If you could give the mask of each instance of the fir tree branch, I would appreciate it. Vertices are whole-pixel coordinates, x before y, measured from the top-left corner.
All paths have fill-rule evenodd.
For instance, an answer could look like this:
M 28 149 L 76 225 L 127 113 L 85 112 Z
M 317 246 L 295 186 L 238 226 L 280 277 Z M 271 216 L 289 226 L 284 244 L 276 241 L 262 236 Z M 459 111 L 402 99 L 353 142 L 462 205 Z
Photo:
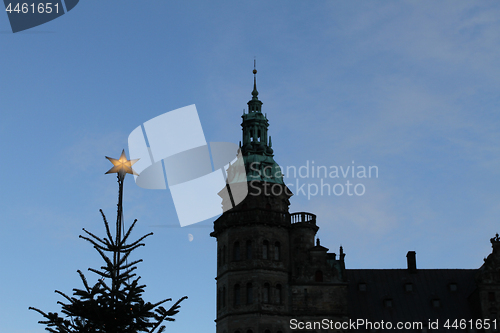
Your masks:
M 106 263 L 107 263 L 108 267 L 112 267 L 113 265 L 110 259 L 109 258 L 100 248 L 96 247 L 95 248 L 101 256 Z
M 128 251 L 132 251 L 136 249 L 141 246 L 145 246 L 145 244 L 141 243 L 139 244 L 138 244 L 131 248 L 128 248 L 124 251 L 120 251 L 123 252 Z
M 125 243 L 134 227 L 137 221 L 137 220 L 136 218 L 128 229 L 124 237 L 121 242 L 121 245 L 125 244 Z
M 144 260 L 140 259 L 138 260 L 137 260 L 131 263 L 121 267 L 121 269 L 126 269 L 134 265 L 143 261 Z
M 77 270 L 77 271 L 80 276 L 80 278 L 81 278 L 84 285 L 87 291 L 90 291 L 90 289 L 87 281 L 83 273 L 79 270 Z
M 61 295 L 69 301 L 73 303 L 74 301 L 68 296 L 60 291 L 56 290 L 55 289 L 55 293 L 57 293 Z
M 88 231 L 84 228 L 82 228 L 83 231 L 92 237 L 100 242 L 105 245 L 110 245 L 108 244 L 107 244 L 99 237 Z M 80 236 L 80 237 L 84 238 L 81 236 Z
M 151 232 L 143 236 L 138 240 L 133 243 L 132 243 L 128 245 L 123 245 L 123 248 L 129 248 L 134 246 L 143 240 L 147 237 L 153 235 L 153 233 Z M 142 245 L 144 245 L 143 243 Z
M 103 272 L 101 272 L 92 268 L 88 268 L 88 270 L 93 272 L 105 278 L 110 278 L 110 279 L 112 278 L 111 275 Z
M 180 305 L 179 304 L 184 300 L 188 298 L 187 296 L 184 296 L 175 303 L 168 311 L 164 308 L 160 306 L 156 311 L 157 312 L 161 315 L 160 320 L 157 320 L 157 322 L 149 333 L 154 333 L 154 332 L 160 325 L 164 320 L 171 321 L 175 321 L 175 319 L 173 318 L 169 318 L 179 312 Z M 163 332 L 164 328 L 164 326 L 162 326 L 158 332 L 158 333 Z M 168 299 L 162 301 L 156 304 L 160 304 L 167 301 L 172 299 Z M 156 307 L 156 305 L 153 306 Z
M 86 240 L 90 242 L 95 246 L 93 247 L 99 248 L 104 251 L 114 251 L 112 250 L 116 247 L 108 246 L 108 248 L 102 246 L 98 244 L 94 241 L 93 240 L 88 238 L 89 237 L 81 236 L 81 235 L 78 237 Z
M 102 209 L 100 209 L 101 215 L 102 215 L 105 226 L 106 232 L 108 236 L 110 242 L 112 246 L 115 246 L 115 243 L 113 242 L 113 238 L 110 231 L 109 227 L 109 223 L 108 223 L 104 213 L 103 213 Z

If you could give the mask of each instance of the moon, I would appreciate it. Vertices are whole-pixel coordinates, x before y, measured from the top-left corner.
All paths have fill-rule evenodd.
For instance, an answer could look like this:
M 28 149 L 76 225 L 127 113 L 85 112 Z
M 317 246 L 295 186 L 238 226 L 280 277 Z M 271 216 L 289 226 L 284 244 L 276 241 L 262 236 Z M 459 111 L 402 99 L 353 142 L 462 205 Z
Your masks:
M 190 242 L 192 242 L 194 238 L 192 234 L 188 234 L 189 243 Z

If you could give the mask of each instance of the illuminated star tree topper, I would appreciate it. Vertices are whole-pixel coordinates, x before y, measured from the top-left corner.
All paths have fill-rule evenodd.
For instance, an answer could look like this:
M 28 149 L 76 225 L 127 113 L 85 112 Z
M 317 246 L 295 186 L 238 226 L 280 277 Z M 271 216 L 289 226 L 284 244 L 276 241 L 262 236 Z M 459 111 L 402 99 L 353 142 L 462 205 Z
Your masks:
M 117 175 L 123 179 L 128 172 L 128 174 L 139 175 L 132 169 L 132 165 L 136 163 L 139 159 L 127 160 L 124 149 L 121 154 L 121 155 L 119 159 L 112 158 L 106 156 L 107 159 L 114 165 L 111 169 L 106 172 L 106 174 L 114 173 L 118 173 L 119 174 Z

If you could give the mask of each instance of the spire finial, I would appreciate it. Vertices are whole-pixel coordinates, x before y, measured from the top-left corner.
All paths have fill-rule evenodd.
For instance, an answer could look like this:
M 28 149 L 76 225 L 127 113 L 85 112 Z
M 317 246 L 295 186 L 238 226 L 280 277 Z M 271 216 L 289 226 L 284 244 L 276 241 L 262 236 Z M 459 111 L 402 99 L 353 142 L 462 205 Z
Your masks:
M 256 60 L 254 56 L 254 67 L 253 71 L 254 77 L 254 87 L 252 93 L 253 99 L 257 99 L 258 93 L 256 86 L 256 76 L 257 72 L 256 67 Z

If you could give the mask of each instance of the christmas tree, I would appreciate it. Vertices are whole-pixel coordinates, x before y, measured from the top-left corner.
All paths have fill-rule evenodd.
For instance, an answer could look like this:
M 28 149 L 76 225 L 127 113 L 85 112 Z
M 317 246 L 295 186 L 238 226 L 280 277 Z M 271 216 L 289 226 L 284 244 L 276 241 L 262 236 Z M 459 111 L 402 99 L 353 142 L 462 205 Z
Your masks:
M 123 192 L 123 182 L 126 174 L 136 174 L 131 167 L 138 160 L 127 160 L 124 150 L 119 160 L 107 157 L 114 165 L 107 173 L 117 173 L 119 187 L 118 204 L 115 237 L 112 236 L 109 224 L 102 210 L 100 211 L 104 222 L 107 237 L 101 238 L 84 229 L 86 235 L 80 237 L 90 242 L 105 261 L 105 265 L 101 266 L 101 270 L 90 268 L 88 269 L 100 276 L 98 282 L 91 287 L 83 273 L 78 271 L 84 285 L 83 289 L 73 289 L 73 298 L 59 291 L 55 291 L 66 299 L 66 303 L 58 302 L 62 308 L 61 312 L 67 316 L 62 317 L 57 313 L 46 313 L 34 307 L 28 308 L 38 312 L 47 319 L 39 322 L 46 325 L 46 330 L 55 333 L 136 333 L 140 332 L 159 333 L 165 331 L 164 321 L 174 321 L 173 316 L 179 312 L 180 303 L 188 297 L 183 297 L 176 302 L 167 310 L 162 304 L 173 300 L 165 299 L 156 303 L 145 302 L 142 297 L 146 285 L 139 284 L 140 277 L 133 273 L 142 259 L 128 263 L 128 258 L 132 251 L 145 244 L 141 241 L 154 233 L 147 234 L 135 241 L 128 242 L 129 237 L 137 221 L 135 220 L 122 237 L 123 219 L 123 210 L 122 206 Z

